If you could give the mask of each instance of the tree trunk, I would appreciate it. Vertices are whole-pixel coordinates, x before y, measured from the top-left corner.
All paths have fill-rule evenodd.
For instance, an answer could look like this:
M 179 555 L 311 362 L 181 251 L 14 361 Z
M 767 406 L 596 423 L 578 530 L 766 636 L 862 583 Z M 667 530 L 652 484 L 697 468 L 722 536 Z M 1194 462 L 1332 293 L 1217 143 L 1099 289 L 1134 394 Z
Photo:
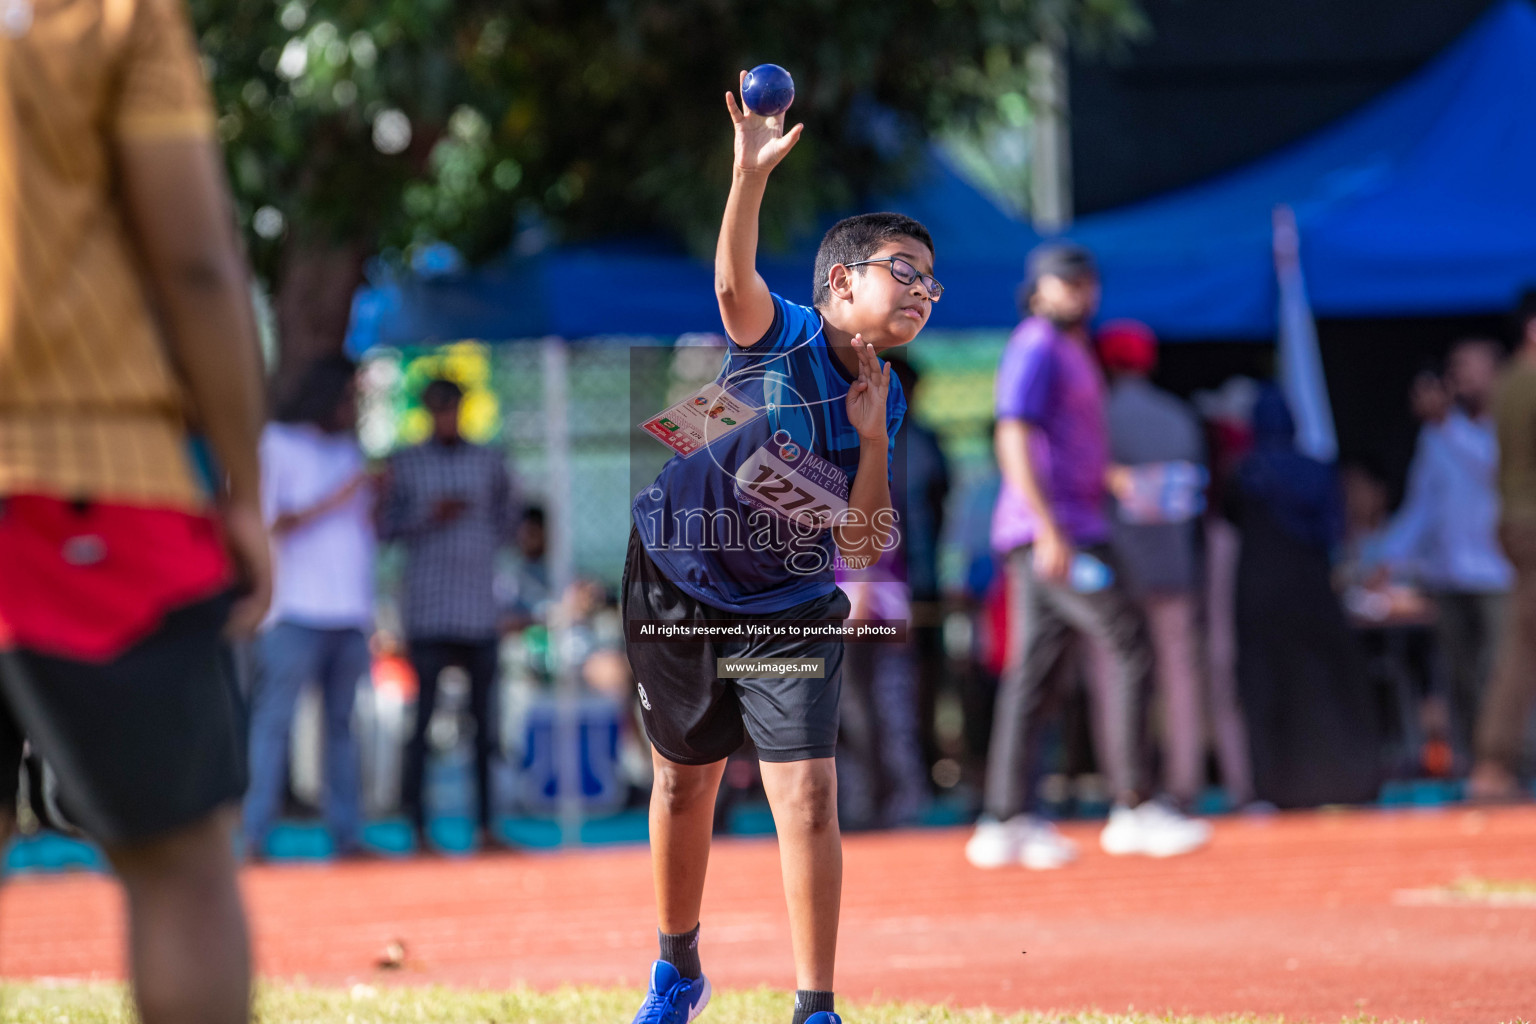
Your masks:
M 292 395 L 309 365 L 317 359 L 343 351 L 354 292 L 363 282 L 368 248 L 356 241 L 331 242 L 292 236 L 285 247 L 274 302 L 279 357 L 272 382 L 272 399 L 279 404 Z

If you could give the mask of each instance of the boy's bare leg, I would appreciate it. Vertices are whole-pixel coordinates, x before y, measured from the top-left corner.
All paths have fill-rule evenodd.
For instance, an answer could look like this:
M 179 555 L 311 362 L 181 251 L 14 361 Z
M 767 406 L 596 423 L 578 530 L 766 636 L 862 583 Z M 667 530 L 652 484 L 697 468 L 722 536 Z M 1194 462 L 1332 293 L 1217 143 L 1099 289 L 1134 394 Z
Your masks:
M 789 914 L 798 990 L 832 992 L 842 877 L 842 851 L 836 809 L 836 785 L 835 762 L 832 757 L 792 762 L 761 762 L 762 777 L 777 829 L 783 878 Z
M 130 962 L 135 997 L 143 1024 L 243 1024 L 250 1019 L 250 949 L 233 848 L 237 812 L 227 807 L 165 838 L 109 848 L 108 856 L 126 888 L 128 898 Z
M 673 935 L 688 932 L 699 923 L 710 847 L 716 794 L 727 762 L 723 760 L 703 766 L 682 765 L 667 759 L 653 749 L 654 781 L 649 809 L 650 841 L 659 930 Z

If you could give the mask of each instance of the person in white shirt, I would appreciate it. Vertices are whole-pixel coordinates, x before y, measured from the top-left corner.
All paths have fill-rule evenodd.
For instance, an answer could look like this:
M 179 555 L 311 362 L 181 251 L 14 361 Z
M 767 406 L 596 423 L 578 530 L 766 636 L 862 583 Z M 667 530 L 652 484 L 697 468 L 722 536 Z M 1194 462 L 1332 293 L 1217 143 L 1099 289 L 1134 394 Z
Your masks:
M 337 355 L 312 365 L 293 400 L 265 430 L 260 447 L 265 515 L 273 538 L 274 592 L 270 613 L 256 644 L 258 667 L 251 703 L 250 783 L 244 807 L 244 834 L 250 856 L 260 858 L 281 806 L 291 727 L 298 698 L 306 683 L 318 684 L 323 700 L 325 818 L 339 856 L 363 856 L 359 756 L 351 725 L 356 688 L 371 666 L 367 639 L 373 622 L 374 566 L 373 486 L 356 435 L 355 364 Z
M 1422 427 L 1409 473 L 1407 497 L 1377 544 L 1372 558 L 1415 580 L 1434 597 L 1437 614 L 1437 638 L 1449 678 L 1449 704 L 1456 755 L 1461 768 L 1470 767 L 1474 728 L 1502 627 L 1506 599 L 1514 574 L 1498 543 L 1498 441 L 1490 411 L 1503 353 L 1497 342 L 1471 339 L 1458 342 L 1447 357 L 1447 383 L 1454 402 L 1443 417 Z

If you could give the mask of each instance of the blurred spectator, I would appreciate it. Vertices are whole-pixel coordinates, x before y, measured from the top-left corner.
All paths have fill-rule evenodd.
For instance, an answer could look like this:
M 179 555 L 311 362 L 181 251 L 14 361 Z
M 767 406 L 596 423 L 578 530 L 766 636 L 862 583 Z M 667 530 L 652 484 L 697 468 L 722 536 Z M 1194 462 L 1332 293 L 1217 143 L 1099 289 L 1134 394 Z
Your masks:
M 584 690 L 612 700 L 618 720 L 616 782 L 624 787 L 627 800 L 634 806 L 644 805 L 653 776 L 650 745 L 644 733 L 640 712 L 639 695 L 623 645 L 622 618 L 615 596 L 596 580 L 577 579 L 567 588 L 559 618 L 564 624 L 561 662 L 570 666 Z M 589 783 L 602 773 L 603 767 L 593 764 Z
M 1334 575 L 1349 581 L 1371 582 L 1371 577 L 1382 575 L 1381 561 L 1389 527 L 1390 498 L 1387 482 L 1379 470 L 1363 461 L 1349 461 L 1340 466 L 1339 473 L 1344 522 L 1339 563 Z
M 1252 775 L 1247 730 L 1238 697 L 1237 678 L 1236 592 L 1241 535 L 1236 526 L 1222 514 L 1236 469 L 1252 447 L 1252 411 L 1258 386 L 1249 378 L 1233 377 L 1215 391 L 1195 396 L 1205 421 L 1210 475 L 1204 530 L 1204 560 L 1205 662 L 1212 730 L 1223 785 L 1230 805 L 1239 808 L 1253 801 Z
M 622 622 L 616 602 L 601 583 L 592 579 L 577 579 L 567 588 L 563 600 L 562 619 L 565 625 L 559 663 L 570 666 L 585 687 L 616 693 L 619 689 L 605 682 L 614 678 L 615 669 L 607 663 L 615 656 L 623 662 Z M 618 687 L 629 688 L 627 669 Z M 594 668 L 594 658 L 602 665 Z
M 941 756 L 935 732 L 936 695 L 945 676 L 945 653 L 943 643 L 943 608 L 939 580 L 939 542 L 944 530 L 945 506 L 951 484 L 948 464 L 936 433 L 920 420 L 923 397 L 921 373 L 906 358 L 889 361 L 908 401 L 908 413 L 897 433 L 893 466 L 893 497 L 904 520 L 902 526 L 903 555 L 910 597 L 910 646 L 916 674 L 916 720 L 918 725 L 922 764 L 931 767 Z
M 502 632 L 520 630 L 532 624 L 546 622 L 551 597 L 547 561 L 547 534 L 544 508 L 530 505 L 523 510 L 516 532 L 515 543 L 517 558 L 512 572 L 503 580 L 498 581 L 498 603 L 502 611 Z
M 928 773 L 920 742 L 919 709 L 914 645 L 910 633 L 907 642 L 850 643 L 846 646 L 838 755 L 840 820 L 845 810 L 849 827 L 895 826 L 916 823 L 929 800 Z M 871 569 L 858 571 L 838 570 L 838 582 L 850 600 L 849 620 L 886 620 L 911 622 L 912 613 L 908 585 L 893 577 L 901 575 L 899 549 L 884 553 Z
M 1136 476 L 1135 493 L 1116 503 L 1112 537 L 1130 590 L 1142 607 L 1151 632 L 1162 718 L 1165 789 L 1186 810 L 1193 807 L 1203 786 L 1205 769 L 1200 647 L 1197 627 L 1200 581 L 1197 530 L 1203 508 L 1205 447 L 1199 422 L 1190 406 L 1149 381 L 1157 361 L 1156 339 L 1150 329 L 1138 322 L 1121 320 L 1104 324 L 1097 337 L 1100 358 L 1112 381 L 1106 406 L 1111 460 Z
M 1333 578 L 1355 637 L 1366 660 L 1375 695 L 1389 697 L 1391 715 L 1382 722 L 1396 720 L 1396 734 L 1383 736 L 1388 769 L 1409 774 L 1450 775 L 1453 766 L 1450 719 L 1431 634 L 1436 614 L 1425 592 L 1407 578 L 1394 578 L 1379 558 L 1388 530 L 1389 490 L 1384 474 L 1364 459 L 1343 463 L 1339 473 L 1344 507 L 1344 535 L 1334 559 Z
M 1120 578 L 1104 510 L 1109 462 L 1102 376 L 1091 354 L 1087 326 L 1098 305 L 1099 281 L 1091 256 L 1080 247 L 1052 242 L 1030 253 L 1025 296 L 1027 316 L 1011 336 L 998 372 L 996 449 L 1003 482 L 993 520 L 993 546 L 1007 555 L 1007 570 L 1016 626 L 998 696 L 989 756 L 983 819 L 965 848 L 970 863 L 987 868 L 1019 863 L 1036 868 L 1060 867 L 1076 858 L 1075 846 L 1033 813 L 1037 798 L 1032 782 L 1042 729 L 1063 699 L 1073 653 L 1082 635 L 1106 645 L 1113 665 L 1107 697 L 1110 749 L 1099 752 L 1111 778 L 1116 803 L 1100 841 L 1107 852 L 1177 854 L 1206 843 L 1210 828 L 1144 796 L 1140 704 L 1152 683 L 1153 660 L 1144 619 Z
M 1510 799 L 1520 794 L 1519 779 L 1532 706 L 1536 699 L 1536 291 L 1526 291 L 1517 310 L 1518 346 L 1513 363 L 1499 383 L 1493 409 L 1499 452 L 1498 488 L 1500 505 L 1499 538 L 1514 571 L 1511 605 L 1495 668 L 1476 727 L 1476 764 L 1468 786 L 1469 796 L 1480 799 Z
M 1343 526 L 1333 560 L 1333 578 L 1336 591 L 1342 592 L 1345 608 L 1358 617 L 1375 621 L 1384 621 L 1387 592 L 1412 589 L 1412 565 L 1404 558 L 1395 567 L 1387 564 L 1384 554 L 1390 540 L 1391 516 L 1390 490 L 1384 473 L 1369 459 L 1350 459 L 1339 466 L 1338 477 L 1342 506 Z
M 482 849 L 506 846 L 494 829 L 490 766 L 498 745 L 493 699 L 498 670 L 498 611 L 493 582 L 498 551 L 513 540 L 517 519 L 510 475 L 502 455 L 464 439 L 458 430 L 462 390 L 449 380 L 434 380 L 425 387 L 421 402 L 432 417 L 432 434 L 425 443 L 396 453 L 389 461 L 379 519 L 381 540 L 402 542 L 406 556 L 402 619 L 419 685 L 415 722 L 407 749 L 401 801 L 411 818 L 421 850 L 431 849 L 423 790 L 428 727 L 435 707 L 440 674 L 452 665 L 464 669 L 470 680 L 470 711 L 475 723 L 475 775 L 477 790 L 477 840 Z
M 257 644 L 258 670 L 252 696 L 250 747 L 250 785 L 244 808 L 244 834 L 251 856 L 260 857 L 281 806 L 288 765 L 289 740 L 299 695 L 307 683 L 318 683 L 323 703 L 325 817 L 339 856 L 363 854 L 359 754 L 351 724 L 358 683 L 369 673 L 368 637 L 373 621 L 373 490 L 356 436 L 356 367 L 339 355 L 311 365 L 295 394 L 262 436 L 261 451 L 265 511 L 274 546 L 274 594 L 270 615 Z
M 1010 634 L 1005 584 L 998 554 L 991 549 L 990 524 L 1002 481 L 994 460 L 988 460 L 985 474 L 970 481 L 960 492 L 950 529 L 950 543 L 960 550 L 963 573 L 960 592 L 964 610 L 956 613 L 956 636 L 969 639 L 962 650 L 947 650 L 947 654 L 961 664 L 960 678 L 956 680 L 963 720 L 962 733 L 964 762 L 958 774 L 948 765 L 950 781 L 983 777 L 992 724 L 998 679 L 1002 671 Z M 995 422 L 984 431 L 986 438 L 995 435 Z
M 1238 467 L 1228 499 L 1229 511 L 1242 533 L 1237 582 L 1238 684 L 1248 730 L 1257 798 L 1284 807 L 1372 800 L 1379 782 L 1377 727 L 1363 660 L 1332 586 L 1330 556 L 1343 531 L 1343 512 L 1334 468 L 1296 451 L 1294 421 L 1279 388 L 1265 384 L 1253 409 L 1253 450 Z
M 1410 407 L 1414 416 L 1425 426 L 1436 426 L 1443 422 L 1451 407 L 1451 395 L 1444 378 L 1432 370 L 1424 370 L 1415 375 L 1410 392 Z
M 0 309 L 0 566 L 0 837 L 16 826 L 23 744 L 52 768 L 60 807 L 101 846 L 124 887 L 126 968 L 138 1018 L 148 1024 L 238 1024 L 251 1018 L 249 935 L 232 852 L 246 776 L 227 640 L 253 634 L 270 601 L 270 550 L 261 511 L 258 442 L 263 416 L 260 344 L 210 95 L 185 4 L 139 0 L 7 4 L 0 55 Z M 199 480 L 189 449 L 188 421 L 198 423 L 218 470 Z M 63 889 L 51 893 L 59 921 L 79 913 Z
M 1490 410 L 1501 354 L 1496 342 L 1475 339 L 1459 342 L 1448 355 L 1446 388 L 1440 389 L 1452 402 L 1441 402 L 1433 383 L 1415 381 L 1414 407 L 1425 419 L 1410 468 L 1406 498 L 1370 554 L 1373 561 L 1390 566 L 1428 591 L 1433 597 L 1437 618 L 1436 633 L 1450 683 L 1448 704 L 1454 749 L 1463 764 L 1470 758 L 1474 725 L 1493 660 L 1513 571 L 1498 548 L 1497 440 Z

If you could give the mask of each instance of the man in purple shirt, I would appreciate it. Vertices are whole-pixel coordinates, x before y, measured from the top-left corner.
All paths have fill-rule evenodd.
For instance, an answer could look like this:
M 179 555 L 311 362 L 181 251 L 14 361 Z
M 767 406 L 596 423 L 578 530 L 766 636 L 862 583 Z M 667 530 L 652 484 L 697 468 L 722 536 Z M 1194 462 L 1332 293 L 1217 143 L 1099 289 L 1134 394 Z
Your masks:
M 1113 668 L 1103 707 L 1099 708 L 1101 754 L 1117 801 L 1100 839 L 1106 853 L 1168 856 L 1191 851 L 1208 841 L 1209 825 L 1186 818 L 1163 803 L 1144 799 L 1145 755 L 1142 702 L 1151 689 L 1153 658 L 1143 615 L 1120 581 L 1105 512 L 1107 482 L 1124 474 L 1110 467 L 1103 377 L 1089 346 L 1088 326 L 1099 304 L 1099 279 L 1090 253 L 1076 245 L 1051 243 L 1032 251 L 1027 268 L 1024 319 L 1010 339 L 997 375 L 996 452 L 1003 481 L 992 524 L 993 549 L 1006 554 L 1012 626 L 1007 664 L 999 688 L 988 766 L 983 817 L 965 850 L 971 863 L 984 868 L 1018 863 L 1037 869 L 1061 867 L 1076 858 L 1075 846 L 1033 813 L 1032 762 L 1042 727 L 1073 679 L 1074 651 L 1084 636 L 1104 646 Z

